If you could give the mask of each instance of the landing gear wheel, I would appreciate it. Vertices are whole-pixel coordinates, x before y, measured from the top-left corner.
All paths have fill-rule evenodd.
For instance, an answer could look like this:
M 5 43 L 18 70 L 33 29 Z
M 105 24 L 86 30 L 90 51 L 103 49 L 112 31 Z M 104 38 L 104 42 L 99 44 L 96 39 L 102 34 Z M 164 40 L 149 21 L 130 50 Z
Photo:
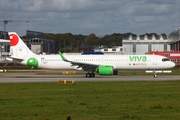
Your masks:
M 157 78 L 158 75 L 156 74 L 156 70 L 153 71 L 154 75 L 154 78 Z
M 86 73 L 86 77 L 95 77 L 95 74 L 93 73 Z
M 86 73 L 86 77 L 90 77 L 90 73 Z
M 95 74 L 94 73 L 90 73 L 90 77 L 95 77 Z
M 159 76 L 156 74 L 155 73 L 154 78 L 157 78 Z

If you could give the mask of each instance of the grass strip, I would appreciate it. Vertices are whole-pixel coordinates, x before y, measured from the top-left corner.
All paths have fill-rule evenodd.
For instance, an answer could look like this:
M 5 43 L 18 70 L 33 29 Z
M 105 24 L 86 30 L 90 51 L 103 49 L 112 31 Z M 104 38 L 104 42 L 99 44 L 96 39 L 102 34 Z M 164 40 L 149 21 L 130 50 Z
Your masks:
M 139 82 L 129 81 L 128 82 L 124 81 L 125 82 L 78 82 L 73 85 L 63 85 L 56 83 L 12 83 L 0 84 L 0 120 L 17 120 L 21 119 L 30 120 L 66 120 L 69 115 L 72 120 L 126 120 L 136 119 L 143 120 L 145 119 L 148 120 L 180 119 L 180 86 L 179 81 L 162 81 L 158 82 L 150 81 L 143 81 Z

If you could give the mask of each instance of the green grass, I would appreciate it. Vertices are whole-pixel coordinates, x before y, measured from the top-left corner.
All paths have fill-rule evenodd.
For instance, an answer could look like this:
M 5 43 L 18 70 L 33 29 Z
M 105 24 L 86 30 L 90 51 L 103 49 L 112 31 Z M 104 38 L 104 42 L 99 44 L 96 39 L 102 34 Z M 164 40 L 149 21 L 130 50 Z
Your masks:
M 176 120 L 180 120 L 180 86 L 179 81 L 172 81 L 150 82 L 143 81 L 145 82 L 78 82 L 73 85 L 63 85 L 56 83 L 24 83 L 0 84 L 0 120 L 21 120 L 19 119 L 28 120 L 66 120 L 69 115 L 72 120 L 133 120 L 131 119 L 138 120 L 170 120 L 168 119 Z

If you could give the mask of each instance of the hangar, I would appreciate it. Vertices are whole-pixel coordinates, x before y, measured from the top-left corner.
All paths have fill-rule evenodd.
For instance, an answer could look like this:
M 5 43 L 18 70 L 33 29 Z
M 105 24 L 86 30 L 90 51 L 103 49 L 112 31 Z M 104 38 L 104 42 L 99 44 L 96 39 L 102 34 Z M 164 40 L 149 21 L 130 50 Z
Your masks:
M 170 45 L 171 52 L 172 51 L 180 51 L 180 27 L 178 28 L 169 34 L 169 39 L 171 40 Z
M 166 37 L 161 36 L 163 35 L 155 36 L 153 33 L 153 35 L 149 37 L 145 34 L 146 35 L 137 36 L 133 36 L 131 35 L 127 38 L 123 38 L 122 44 L 123 46 L 123 53 L 126 54 L 143 54 L 153 51 L 170 51 L 170 40 Z

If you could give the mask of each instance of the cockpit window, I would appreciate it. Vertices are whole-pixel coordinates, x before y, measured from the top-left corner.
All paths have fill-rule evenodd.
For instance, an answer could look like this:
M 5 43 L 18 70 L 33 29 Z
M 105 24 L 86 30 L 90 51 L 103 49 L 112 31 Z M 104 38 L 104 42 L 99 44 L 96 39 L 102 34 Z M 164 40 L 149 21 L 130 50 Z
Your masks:
M 167 61 L 171 61 L 167 58 L 163 58 L 162 60 L 163 62 Z

